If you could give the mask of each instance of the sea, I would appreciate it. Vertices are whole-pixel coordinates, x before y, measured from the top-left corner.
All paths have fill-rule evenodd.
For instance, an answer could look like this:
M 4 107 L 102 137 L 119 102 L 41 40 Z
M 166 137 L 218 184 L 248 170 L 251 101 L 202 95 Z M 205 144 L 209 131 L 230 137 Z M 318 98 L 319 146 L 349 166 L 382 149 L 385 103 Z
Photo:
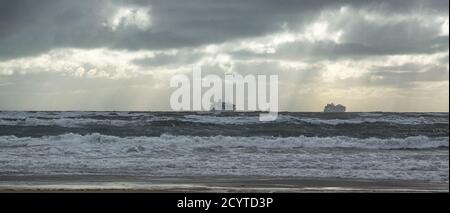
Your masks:
M 60 175 L 118 175 L 141 176 L 242 176 L 343 178 L 393 180 L 410 180 L 448 182 L 449 176 L 449 113 L 387 113 L 383 112 L 339 113 L 280 112 L 276 121 L 259 122 L 259 112 L 148 112 L 40 111 L 0 111 L 0 176 L 11 175 L 19 176 Z

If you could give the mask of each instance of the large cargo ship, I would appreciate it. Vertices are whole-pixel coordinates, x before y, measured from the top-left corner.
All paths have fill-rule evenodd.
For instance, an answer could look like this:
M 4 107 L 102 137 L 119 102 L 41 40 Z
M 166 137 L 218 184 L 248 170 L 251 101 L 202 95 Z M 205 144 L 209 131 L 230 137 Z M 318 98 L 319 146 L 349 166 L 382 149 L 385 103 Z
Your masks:
M 327 104 L 324 108 L 324 112 L 346 112 L 346 107 L 340 104 L 335 105 L 334 103 L 330 103 L 332 104 Z
M 214 102 L 212 103 L 210 107 L 210 111 L 236 111 L 236 107 L 235 104 L 233 104 L 226 102 L 222 101 L 218 100 L 220 101 Z

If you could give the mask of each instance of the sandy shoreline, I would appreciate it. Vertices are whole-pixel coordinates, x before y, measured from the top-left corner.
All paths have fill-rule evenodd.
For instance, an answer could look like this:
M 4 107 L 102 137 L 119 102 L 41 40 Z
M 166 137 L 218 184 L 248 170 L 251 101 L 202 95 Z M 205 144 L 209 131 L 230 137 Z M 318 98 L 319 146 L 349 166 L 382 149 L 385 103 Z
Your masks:
M 38 176 L 26 176 L 0 175 L 0 192 L 449 192 L 449 182 L 433 182 L 409 180 L 381 180 L 359 179 L 319 178 L 279 177 L 219 176 L 168 177 L 138 176 L 140 177 L 111 175 L 60 175 Z

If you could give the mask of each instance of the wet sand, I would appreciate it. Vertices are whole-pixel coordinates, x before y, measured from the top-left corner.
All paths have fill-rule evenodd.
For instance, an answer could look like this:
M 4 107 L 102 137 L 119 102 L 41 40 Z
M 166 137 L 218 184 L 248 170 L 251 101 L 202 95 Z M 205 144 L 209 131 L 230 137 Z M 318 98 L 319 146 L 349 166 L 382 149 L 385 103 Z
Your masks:
M 319 178 L 279 177 L 219 176 L 167 177 L 139 176 L 140 177 L 112 175 L 60 175 L 38 176 L 26 176 L 0 175 L 0 192 L 116 192 L 118 193 L 123 192 L 130 193 L 139 192 L 205 192 L 265 192 L 449 192 L 449 186 L 448 182 L 434 182 L 407 180 L 381 180 L 359 179 Z

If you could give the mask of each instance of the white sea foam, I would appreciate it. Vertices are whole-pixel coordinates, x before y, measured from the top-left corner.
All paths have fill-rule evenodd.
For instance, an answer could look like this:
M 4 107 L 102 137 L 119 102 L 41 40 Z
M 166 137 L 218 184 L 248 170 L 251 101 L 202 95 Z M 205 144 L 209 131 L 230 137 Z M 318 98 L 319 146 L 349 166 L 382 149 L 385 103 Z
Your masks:
M 100 173 L 158 175 L 255 175 L 325 177 L 410 179 L 448 181 L 448 142 L 448 137 L 432 138 L 421 136 L 398 139 L 380 139 L 376 138 L 360 139 L 345 137 L 293 137 L 285 138 L 263 137 L 234 137 L 220 136 L 208 137 L 163 135 L 159 137 L 119 137 L 96 134 L 83 135 L 72 134 L 37 138 L 8 136 L 0 136 L 0 171 L 4 173 L 29 174 L 49 174 Z

